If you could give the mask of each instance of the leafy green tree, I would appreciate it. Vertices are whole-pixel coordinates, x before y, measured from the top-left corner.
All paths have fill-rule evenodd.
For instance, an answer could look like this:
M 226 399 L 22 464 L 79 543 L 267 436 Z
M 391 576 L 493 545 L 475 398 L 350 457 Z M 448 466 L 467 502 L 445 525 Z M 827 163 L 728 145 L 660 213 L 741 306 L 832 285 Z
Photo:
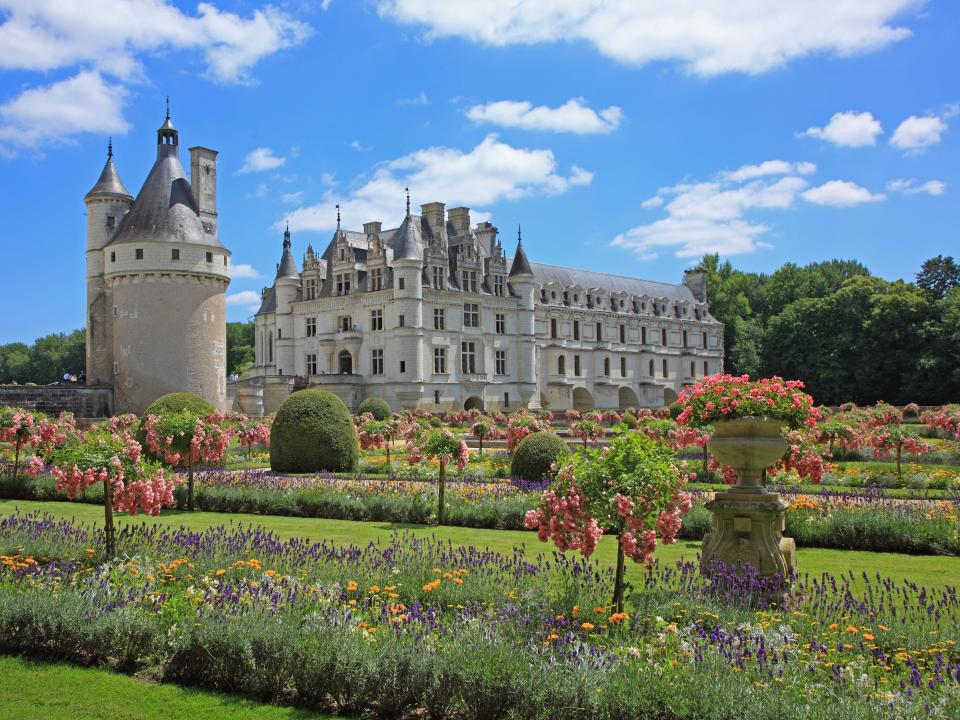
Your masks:
M 935 257 L 927 260 L 921 265 L 921 270 L 916 275 L 916 284 L 936 299 L 943 298 L 953 288 L 960 286 L 960 267 L 951 256 L 944 257 L 940 254 Z
M 29 346 L 23 343 L 17 342 L 0 346 L 0 383 L 7 383 L 11 382 L 22 384 L 30 380 L 30 371 L 31 355 Z
M 248 370 L 255 360 L 255 331 L 253 322 L 227 322 L 226 327 L 227 353 L 227 374 L 237 373 L 241 374 Z
M 757 278 L 735 270 L 729 260 L 720 263 L 718 254 L 704 256 L 696 268 L 707 273 L 707 296 L 711 315 L 725 325 L 724 340 L 724 357 L 725 369 L 734 372 L 742 371 L 733 364 L 731 351 L 737 340 L 735 321 L 739 318 L 748 318 L 753 314 L 749 297 Z

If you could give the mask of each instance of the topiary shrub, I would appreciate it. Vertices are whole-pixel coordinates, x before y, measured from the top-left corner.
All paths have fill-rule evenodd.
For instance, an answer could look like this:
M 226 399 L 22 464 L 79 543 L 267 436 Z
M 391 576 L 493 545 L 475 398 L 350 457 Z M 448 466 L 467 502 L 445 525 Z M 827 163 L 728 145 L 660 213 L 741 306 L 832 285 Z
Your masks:
M 303 390 L 291 394 L 278 408 L 271 428 L 270 443 L 270 456 L 271 470 L 279 472 L 315 472 L 323 470 L 335 472 L 354 471 L 357 467 L 359 455 L 358 435 L 347 407 L 337 396 L 327 391 L 315 390 Z
M 565 441 L 556 434 L 548 431 L 539 431 L 531 434 L 522 439 L 515 451 L 512 458 L 511 471 L 512 476 L 528 481 L 538 481 L 552 475 L 551 466 L 557 461 L 560 456 L 566 456 L 569 452 Z
M 684 408 L 679 402 L 674 402 L 668 406 L 670 418 L 676 420 L 682 412 Z
M 428 421 L 430 426 L 434 428 L 439 428 L 443 426 L 443 422 L 441 418 L 436 416 L 431 416 Z
M 380 421 L 387 420 L 391 415 L 391 409 L 388 403 L 384 400 L 380 398 L 370 398 L 363 400 L 357 409 L 357 414 L 361 414 L 368 413 L 372 414 L 375 420 Z
M 638 421 L 637 417 L 631 413 L 627 412 L 622 416 L 621 420 L 629 429 L 633 429 L 637 427 Z
M 160 397 L 151 404 L 144 413 L 144 417 L 151 414 L 162 416 L 187 410 L 196 414 L 206 415 L 214 412 L 215 408 L 200 396 L 187 392 L 175 392 Z

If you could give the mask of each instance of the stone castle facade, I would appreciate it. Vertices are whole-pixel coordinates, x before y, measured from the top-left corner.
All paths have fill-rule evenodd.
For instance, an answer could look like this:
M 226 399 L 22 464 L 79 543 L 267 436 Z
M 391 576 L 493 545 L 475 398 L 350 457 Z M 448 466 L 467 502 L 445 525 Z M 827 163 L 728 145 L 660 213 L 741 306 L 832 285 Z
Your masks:
M 86 384 L 114 388 L 114 412 L 142 413 L 153 400 L 168 392 L 187 391 L 199 394 L 221 410 L 226 407 L 226 317 L 225 292 L 230 280 L 229 251 L 218 240 L 216 200 L 217 152 L 203 147 L 190 148 L 191 180 L 187 179 L 179 158 L 179 133 L 173 126 L 168 112 L 163 126 L 157 131 L 157 159 L 135 200 L 124 187 L 113 161 L 112 144 L 100 178 L 83 199 L 87 208 L 87 330 Z
M 448 210 L 439 201 L 422 206 L 420 215 L 411 214 L 408 198 L 406 216 L 398 228 L 383 229 L 380 222 L 367 222 L 359 232 L 338 228 L 322 254 L 308 246 L 300 269 L 294 258 L 289 228 L 284 235 L 282 255 L 273 285 L 263 290 L 261 305 L 255 317 L 255 363 L 252 371 L 264 411 L 270 412 L 294 389 L 317 386 L 335 392 L 353 409 L 366 397 L 382 397 L 393 407 L 441 411 L 477 408 L 485 410 L 656 407 L 673 402 L 684 385 L 722 369 L 724 327 L 709 314 L 704 273 L 687 271 L 682 284 L 667 284 L 528 261 L 519 235 L 513 260 L 506 258 L 496 227 L 485 221 L 472 227 L 468 207 Z

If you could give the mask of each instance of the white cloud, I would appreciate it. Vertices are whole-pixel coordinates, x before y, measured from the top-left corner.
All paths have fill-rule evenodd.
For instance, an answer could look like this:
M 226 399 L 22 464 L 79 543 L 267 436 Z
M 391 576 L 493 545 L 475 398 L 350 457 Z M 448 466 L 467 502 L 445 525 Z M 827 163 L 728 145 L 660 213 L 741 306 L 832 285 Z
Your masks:
M 272 149 L 264 147 L 258 147 L 248 153 L 244 159 L 244 163 L 238 172 L 241 174 L 262 172 L 275 169 L 282 166 L 286 163 L 286 158 L 275 155 Z
M 231 277 L 234 279 L 258 279 L 262 277 L 260 273 L 250 264 L 244 264 L 233 264 L 231 267 Z
M 285 204 L 299 204 L 302 200 L 303 195 L 303 191 L 298 191 L 294 192 L 286 193 L 281 193 L 280 198 L 281 202 Z
M 399 98 L 396 102 L 397 105 L 402 106 L 425 106 L 430 104 L 430 100 L 424 91 L 422 89 L 418 96 Z
M 885 201 L 886 195 L 872 193 L 867 189 L 853 182 L 838 180 L 831 180 L 817 187 L 809 189 L 803 193 L 803 198 L 808 202 L 819 205 L 838 207 L 848 207 L 866 203 Z
M 905 120 L 898 126 L 890 140 L 890 144 L 899 149 L 911 154 L 921 152 L 927 148 L 938 143 L 941 139 L 942 133 L 947 129 L 947 125 L 940 117 L 932 116 L 925 116 L 921 117 L 913 115 Z
M 372 150 L 372 146 L 368 146 L 364 145 L 358 140 L 353 140 L 350 144 L 351 149 L 356 150 L 360 152 L 366 152 Z
M 575 98 L 556 108 L 544 106 L 534 106 L 528 101 L 497 101 L 470 107 L 465 113 L 472 120 L 479 123 L 488 123 L 504 127 L 546 131 L 558 133 L 565 132 L 580 134 L 605 134 L 613 132 L 621 123 L 623 116 L 622 108 L 611 106 L 598 112 L 587 106 L 583 98 Z
M 747 216 L 753 211 L 791 208 L 808 183 L 801 175 L 812 173 L 815 168 L 812 163 L 789 163 L 779 159 L 754 165 L 745 165 L 733 171 L 721 172 L 713 181 L 681 184 L 661 188 L 657 194 L 641 203 L 646 210 L 661 207 L 667 216 L 650 223 L 636 226 L 615 237 L 612 245 L 626 248 L 643 258 L 651 258 L 666 250 L 672 250 L 677 257 L 695 257 L 716 252 L 727 255 L 750 253 L 759 248 L 771 247 L 762 237 L 771 229 L 766 225 L 752 220 Z
M 946 183 L 940 180 L 930 180 L 918 185 L 916 179 L 895 179 L 887 183 L 886 189 L 890 192 L 898 192 L 909 195 L 914 195 L 924 193 L 934 196 L 940 196 L 946 193 Z
M 485 0 L 481 2 L 451 2 L 447 0 L 378 0 L 379 14 L 402 23 L 424 27 L 427 38 L 460 37 L 491 46 L 569 41 L 582 41 L 592 44 L 599 52 L 623 64 L 640 65 L 657 61 L 679 61 L 687 71 L 707 77 L 727 72 L 763 73 L 797 58 L 824 52 L 843 57 L 877 50 L 911 35 L 908 28 L 892 24 L 901 13 L 924 5 L 926 0 L 807 0 L 801 3 L 769 2 L 765 0 L 687 0 L 678 3 L 659 0 L 615 0 L 603 3 L 580 0 Z
M 877 136 L 882 133 L 881 125 L 870 112 L 861 112 L 849 111 L 835 113 L 825 127 L 811 127 L 799 135 L 821 139 L 840 147 L 861 147 L 875 145 Z
M 259 308 L 262 299 L 261 294 L 255 291 L 248 290 L 244 290 L 228 294 L 226 298 L 227 305 L 232 306 L 237 306 L 251 310 L 255 310 Z
M 210 2 L 199 2 L 196 15 L 188 15 L 166 0 L 85 0 L 81 2 L 64 2 L 60 0 L 0 0 L 0 11 L 7 16 L 0 28 L 0 68 L 43 71 L 79 65 L 91 65 L 100 70 L 125 79 L 134 79 L 142 74 L 140 55 L 176 50 L 200 50 L 205 55 L 207 75 L 216 81 L 230 83 L 249 82 L 251 68 L 263 58 L 285 48 L 300 44 L 310 33 L 310 27 L 270 5 L 254 10 L 249 18 L 220 10 Z
M 259 183 L 257 187 L 254 191 L 250 196 L 255 198 L 264 197 L 268 192 L 268 187 L 266 183 Z
M 491 134 L 469 152 L 447 147 L 432 147 L 416 151 L 377 167 L 370 178 L 348 195 L 339 195 L 328 189 L 320 203 L 298 209 L 289 214 L 290 228 L 296 230 L 329 230 L 335 227 L 336 203 L 340 203 L 344 222 L 349 226 L 358 226 L 365 221 L 380 220 L 388 226 L 399 224 L 404 214 L 404 187 L 410 187 L 414 201 L 422 203 L 439 200 L 453 206 L 461 204 L 480 209 L 472 214 L 474 221 L 486 216 L 482 207 L 501 200 L 512 200 L 534 195 L 555 195 L 565 193 L 570 187 L 589 184 L 593 173 L 573 165 L 569 175 L 560 174 L 553 151 L 513 147 L 499 140 L 496 135 Z
M 123 86 L 109 84 L 95 71 L 85 71 L 64 80 L 45 86 L 28 89 L 0 107 L 0 139 L 19 146 L 34 146 L 42 142 L 69 142 L 72 136 L 79 133 L 121 134 L 128 131 L 129 125 L 123 117 L 122 110 L 128 94 Z

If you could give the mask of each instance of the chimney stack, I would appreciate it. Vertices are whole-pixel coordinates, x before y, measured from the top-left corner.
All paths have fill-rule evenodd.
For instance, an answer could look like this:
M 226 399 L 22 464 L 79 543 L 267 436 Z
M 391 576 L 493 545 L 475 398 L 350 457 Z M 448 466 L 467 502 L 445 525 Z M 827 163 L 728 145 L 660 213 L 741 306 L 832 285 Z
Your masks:
M 374 235 L 378 235 L 381 233 L 382 223 L 379 221 L 368 222 L 363 224 L 364 233 L 368 236 Z
M 421 212 L 422 216 L 427 222 L 435 239 L 440 240 L 446 243 L 447 240 L 445 222 L 445 207 L 444 203 L 438 202 L 433 202 L 421 206 Z
M 448 218 L 450 223 L 453 227 L 454 231 L 457 236 L 468 235 L 470 231 L 470 209 L 466 207 L 451 208 L 448 212 Z
M 701 270 L 687 270 L 684 274 L 683 284 L 688 287 L 695 298 L 699 303 L 707 303 L 707 276 L 705 272 Z
M 204 147 L 197 146 L 189 149 L 191 160 L 191 186 L 193 195 L 198 207 L 201 221 L 207 233 L 217 236 L 217 191 L 216 187 L 217 161 L 218 152 Z

